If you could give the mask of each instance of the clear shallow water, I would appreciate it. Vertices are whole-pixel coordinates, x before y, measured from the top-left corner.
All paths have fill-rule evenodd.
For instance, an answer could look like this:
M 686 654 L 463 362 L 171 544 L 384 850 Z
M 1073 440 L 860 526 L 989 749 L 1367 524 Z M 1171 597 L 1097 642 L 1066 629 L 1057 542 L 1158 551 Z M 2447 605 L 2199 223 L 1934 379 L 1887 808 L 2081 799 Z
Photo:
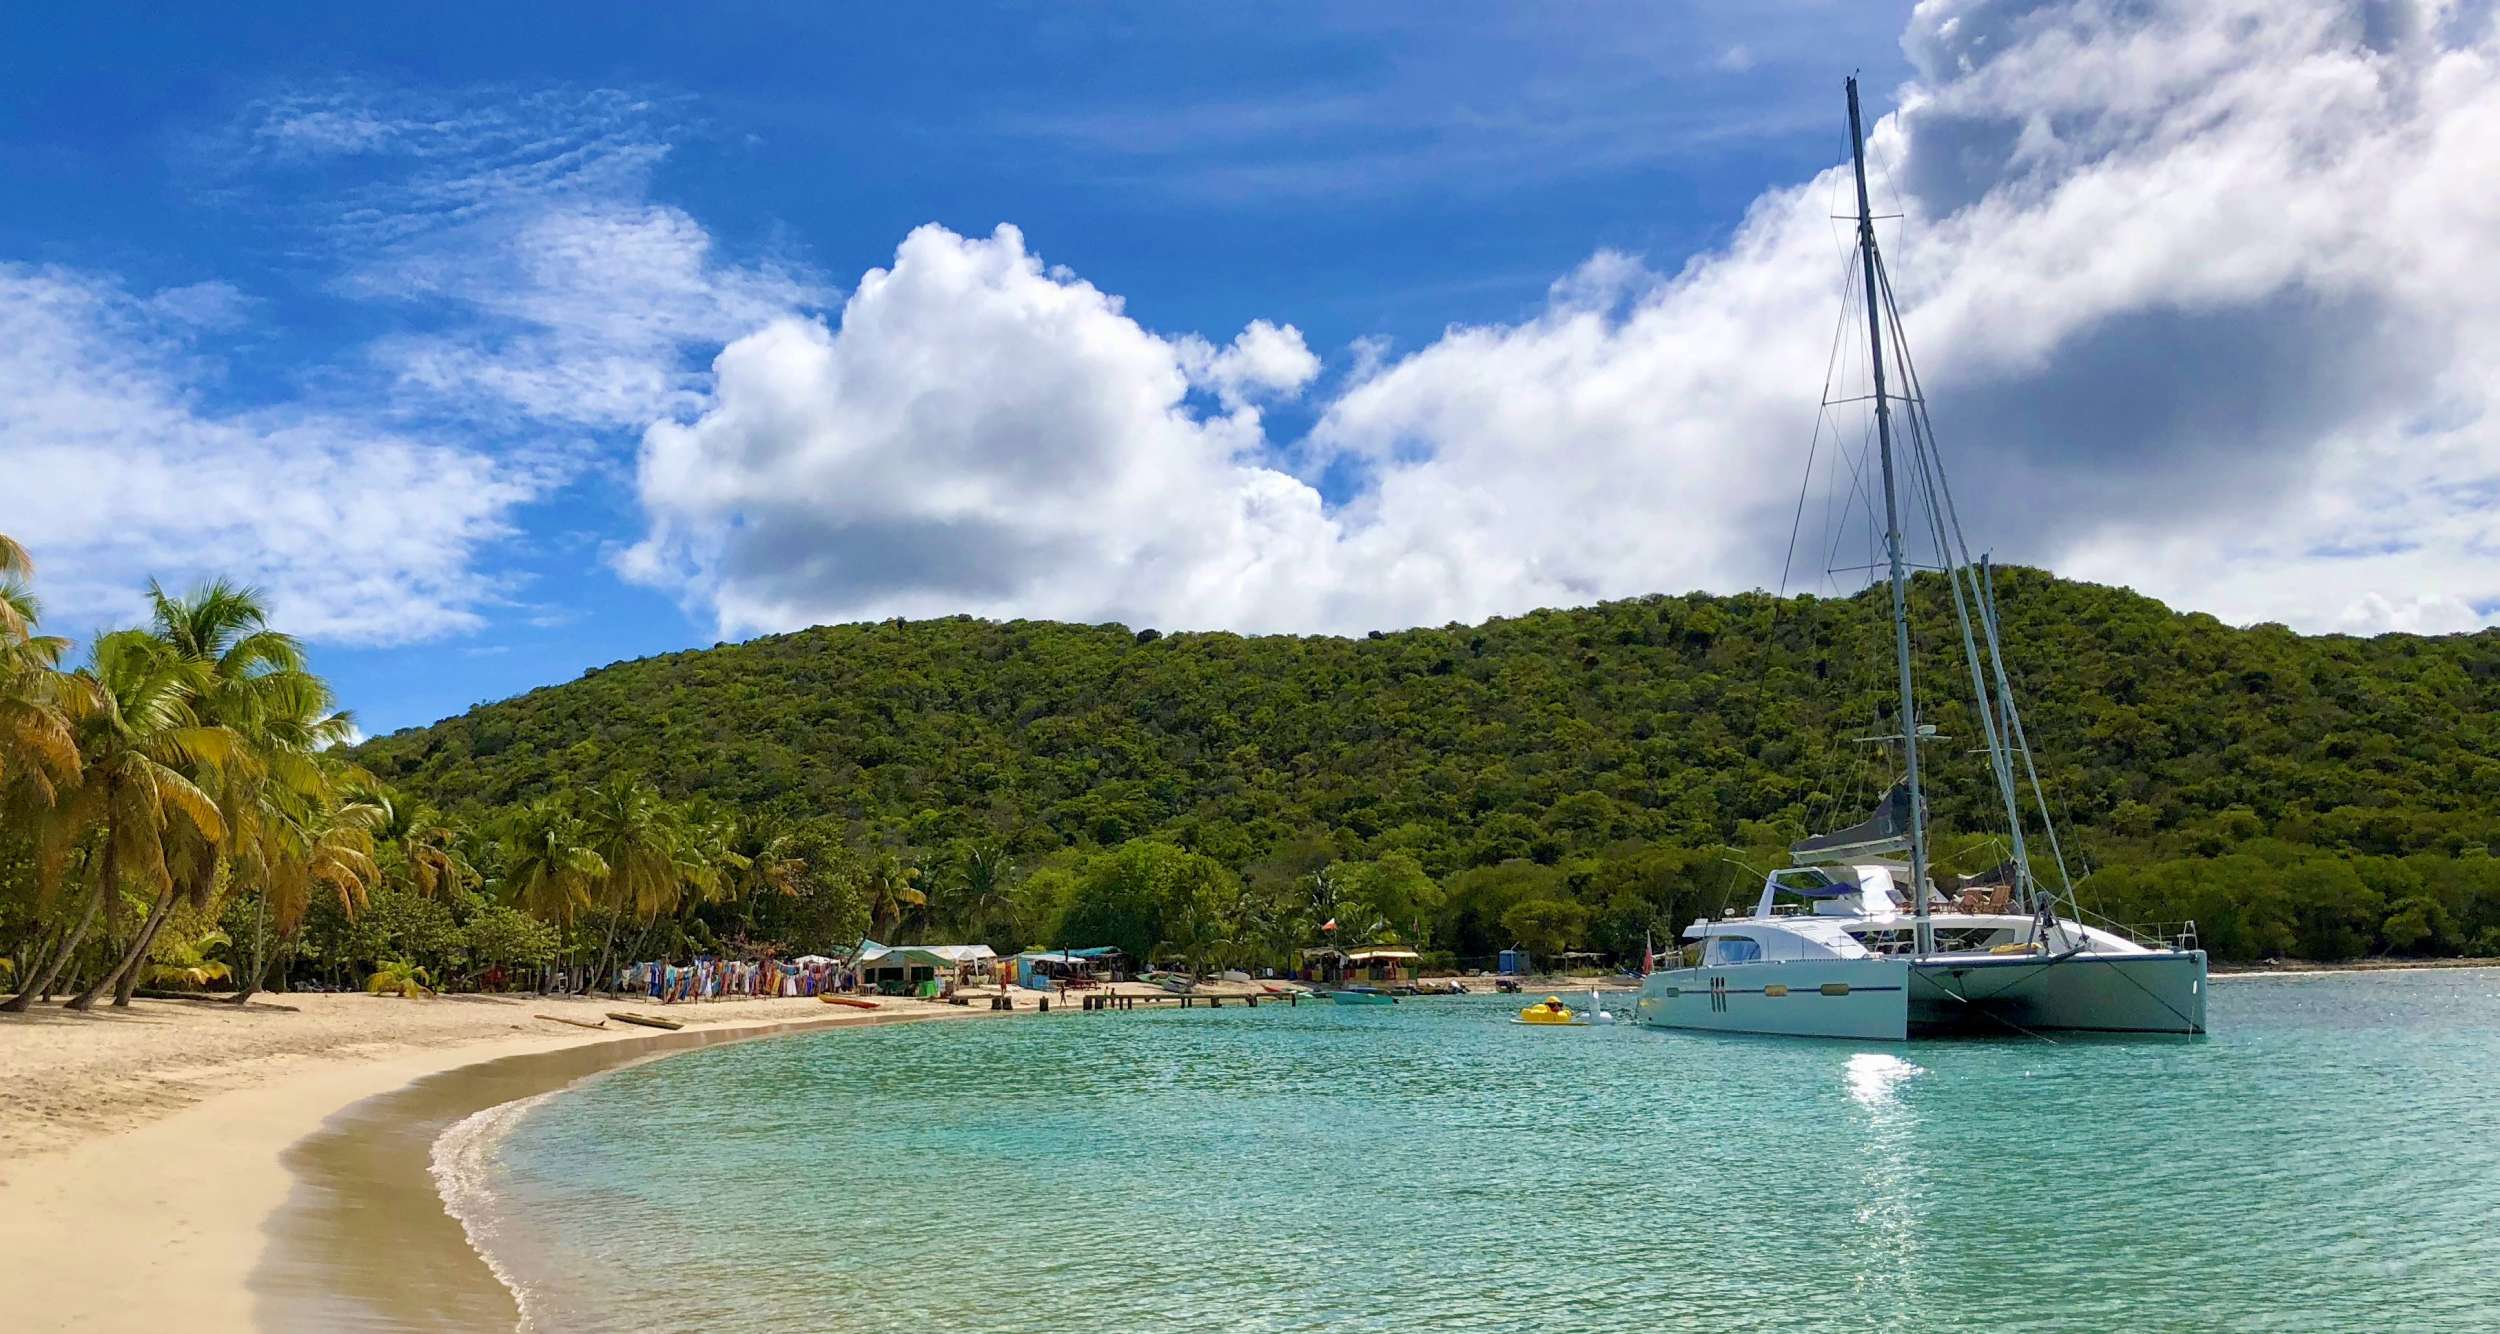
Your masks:
M 1508 1024 L 1516 999 L 1095 1014 L 823 1033 L 703 1051 L 613 1073 L 535 1107 L 504 1139 L 489 1178 L 501 1217 L 488 1239 L 542 1328 L 846 1329 L 1183 1325 L 1229 1329 L 1995 1328 L 2009 1327 L 2486 1328 L 2500 1326 L 2500 970 L 2226 981 L 2213 989 L 2210 1039 L 1977 1040 L 1892 1047 L 1603 1029 L 1543 1031 Z

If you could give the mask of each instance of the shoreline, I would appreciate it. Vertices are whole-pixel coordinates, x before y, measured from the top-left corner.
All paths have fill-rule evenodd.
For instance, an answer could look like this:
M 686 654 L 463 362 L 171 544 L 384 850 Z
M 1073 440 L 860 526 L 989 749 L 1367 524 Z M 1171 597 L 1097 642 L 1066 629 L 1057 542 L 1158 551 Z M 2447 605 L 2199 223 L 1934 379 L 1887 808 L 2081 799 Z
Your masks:
M 402 1001 L 351 995 L 289 995 L 287 1009 L 141 1000 L 128 1011 L 77 1016 L 46 1010 L 0 1017 L 0 1086 L 11 1089 L 9 1116 L 0 1120 L 0 1252 L 11 1256 L 17 1309 L 29 1330 L 155 1330 L 170 1300 L 196 1328 L 514 1328 L 518 1299 L 497 1276 L 436 1177 L 436 1148 L 447 1132 L 481 1111 L 554 1092 L 601 1073 L 694 1048 L 788 1034 L 926 1020 L 1005 1016 L 982 1007 L 893 1000 L 880 1012 L 837 1011 L 813 999 L 733 1000 L 675 1006 L 530 995 Z M 2265 965 L 2213 973 L 2216 979 L 2500 967 L 2499 959 Z M 683 1031 L 572 1028 L 537 1016 L 596 1019 L 610 1007 L 660 1011 L 687 1024 Z M 1019 1014 L 1033 1014 L 1036 993 L 1018 992 Z
M 2334 962 L 2283 960 L 2266 963 L 2208 967 L 2209 978 L 2297 977 L 2376 972 L 2431 971 L 2500 968 L 2500 958 L 2461 957 L 2457 958 L 2383 960 L 2361 960 Z
M 648 1004 L 531 996 L 403 1001 L 336 994 L 280 997 L 293 1012 L 142 1000 L 126 1011 L 77 1017 L 43 1009 L 0 1022 L 0 1081 L 13 1095 L 0 1146 L 0 1253 L 9 1254 L 18 1329 L 90 1331 L 159 1330 L 171 1308 L 192 1328 L 513 1329 L 518 1307 L 436 1192 L 430 1154 L 441 1129 L 484 1107 L 543 1092 L 614 1067 L 702 1046 L 832 1028 L 1007 1015 L 932 1002 L 892 1001 L 888 1010 L 834 1012 L 813 998 L 725 1001 L 667 1007 L 685 1030 L 585 1029 L 535 1019 L 540 1012 L 594 1020 L 608 1008 L 659 1009 Z M 426 1274 L 426 1285 L 401 1284 L 385 1306 L 364 1300 L 396 1270 Z
M 482 1198 L 455 1200 L 439 1172 L 445 1139 L 474 1119 L 518 1104 L 533 1105 L 593 1077 L 707 1047 L 835 1030 L 993 1017 L 991 1010 L 932 1005 L 905 1011 L 843 1014 L 638 1036 L 507 1056 L 446 1069 L 340 1109 L 281 1156 L 293 1185 L 284 1206 L 264 1221 L 267 1244 L 245 1282 L 254 1296 L 254 1327 L 273 1330 L 363 1328 L 459 1331 L 518 1328 L 523 1315 L 519 1298 L 475 1233 Z M 474 1147 L 489 1153 L 515 1116 L 487 1133 Z

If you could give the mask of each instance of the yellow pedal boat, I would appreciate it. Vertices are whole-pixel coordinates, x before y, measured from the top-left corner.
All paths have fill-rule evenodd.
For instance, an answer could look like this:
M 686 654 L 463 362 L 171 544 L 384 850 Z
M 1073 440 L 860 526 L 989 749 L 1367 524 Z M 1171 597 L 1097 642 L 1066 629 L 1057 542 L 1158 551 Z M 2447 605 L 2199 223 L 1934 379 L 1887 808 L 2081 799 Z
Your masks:
M 1578 1026 L 1587 1022 L 1556 997 L 1550 995 L 1541 1002 L 1527 1007 L 1520 1011 L 1517 1023 L 1542 1026 Z

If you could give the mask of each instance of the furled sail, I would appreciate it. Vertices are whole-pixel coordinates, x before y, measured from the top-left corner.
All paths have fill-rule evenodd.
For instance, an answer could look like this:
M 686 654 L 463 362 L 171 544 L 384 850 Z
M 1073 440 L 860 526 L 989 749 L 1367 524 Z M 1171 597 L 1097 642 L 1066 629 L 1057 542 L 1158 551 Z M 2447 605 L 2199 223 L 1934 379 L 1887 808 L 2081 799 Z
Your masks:
M 1800 864 L 1839 862 L 1898 854 L 1908 848 L 1911 820 L 1911 795 L 1906 781 L 1892 786 L 1869 819 L 1845 829 L 1813 836 L 1792 845 L 1790 851 L 1793 860 Z

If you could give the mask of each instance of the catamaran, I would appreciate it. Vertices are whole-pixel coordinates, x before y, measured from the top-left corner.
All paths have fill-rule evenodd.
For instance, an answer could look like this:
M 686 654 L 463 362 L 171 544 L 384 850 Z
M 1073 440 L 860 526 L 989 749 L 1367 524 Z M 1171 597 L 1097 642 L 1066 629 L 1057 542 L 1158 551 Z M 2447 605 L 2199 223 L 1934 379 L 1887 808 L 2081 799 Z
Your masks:
M 1969 557 L 1874 233 L 1856 79 L 1847 91 L 1857 209 L 1856 276 L 1865 299 L 1898 697 L 1896 734 L 1873 739 L 1898 748 L 1901 776 L 1867 821 L 1791 845 L 1789 866 L 1767 873 L 1751 912 L 1697 920 L 1683 932 L 1698 960 L 1647 976 L 1635 1009 L 1640 1023 L 1656 1027 L 1869 1040 L 1899 1040 L 1941 1032 L 2029 1033 L 2055 1029 L 2194 1034 L 2205 1032 L 2207 963 L 2191 924 L 2169 936 L 2084 921 L 2012 692 L 1998 629 L 1992 570 Z M 1903 490 L 1921 501 L 1951 598 L 1994 787 L 2010 832 L 2011 856 L 1996 872 L 1957 883 L 1950 899 L 1933 882 L 1919 749 L 1942 738 L 1917 719 L 1908 610 L 1911 585 L 1901 522 Z M 2026 832 L 2040 829 L 2056 869 L 2053 882 L 2034 873 Z M 1901 393 L 1888 390 L 1888 370 L 1896 372 Z

